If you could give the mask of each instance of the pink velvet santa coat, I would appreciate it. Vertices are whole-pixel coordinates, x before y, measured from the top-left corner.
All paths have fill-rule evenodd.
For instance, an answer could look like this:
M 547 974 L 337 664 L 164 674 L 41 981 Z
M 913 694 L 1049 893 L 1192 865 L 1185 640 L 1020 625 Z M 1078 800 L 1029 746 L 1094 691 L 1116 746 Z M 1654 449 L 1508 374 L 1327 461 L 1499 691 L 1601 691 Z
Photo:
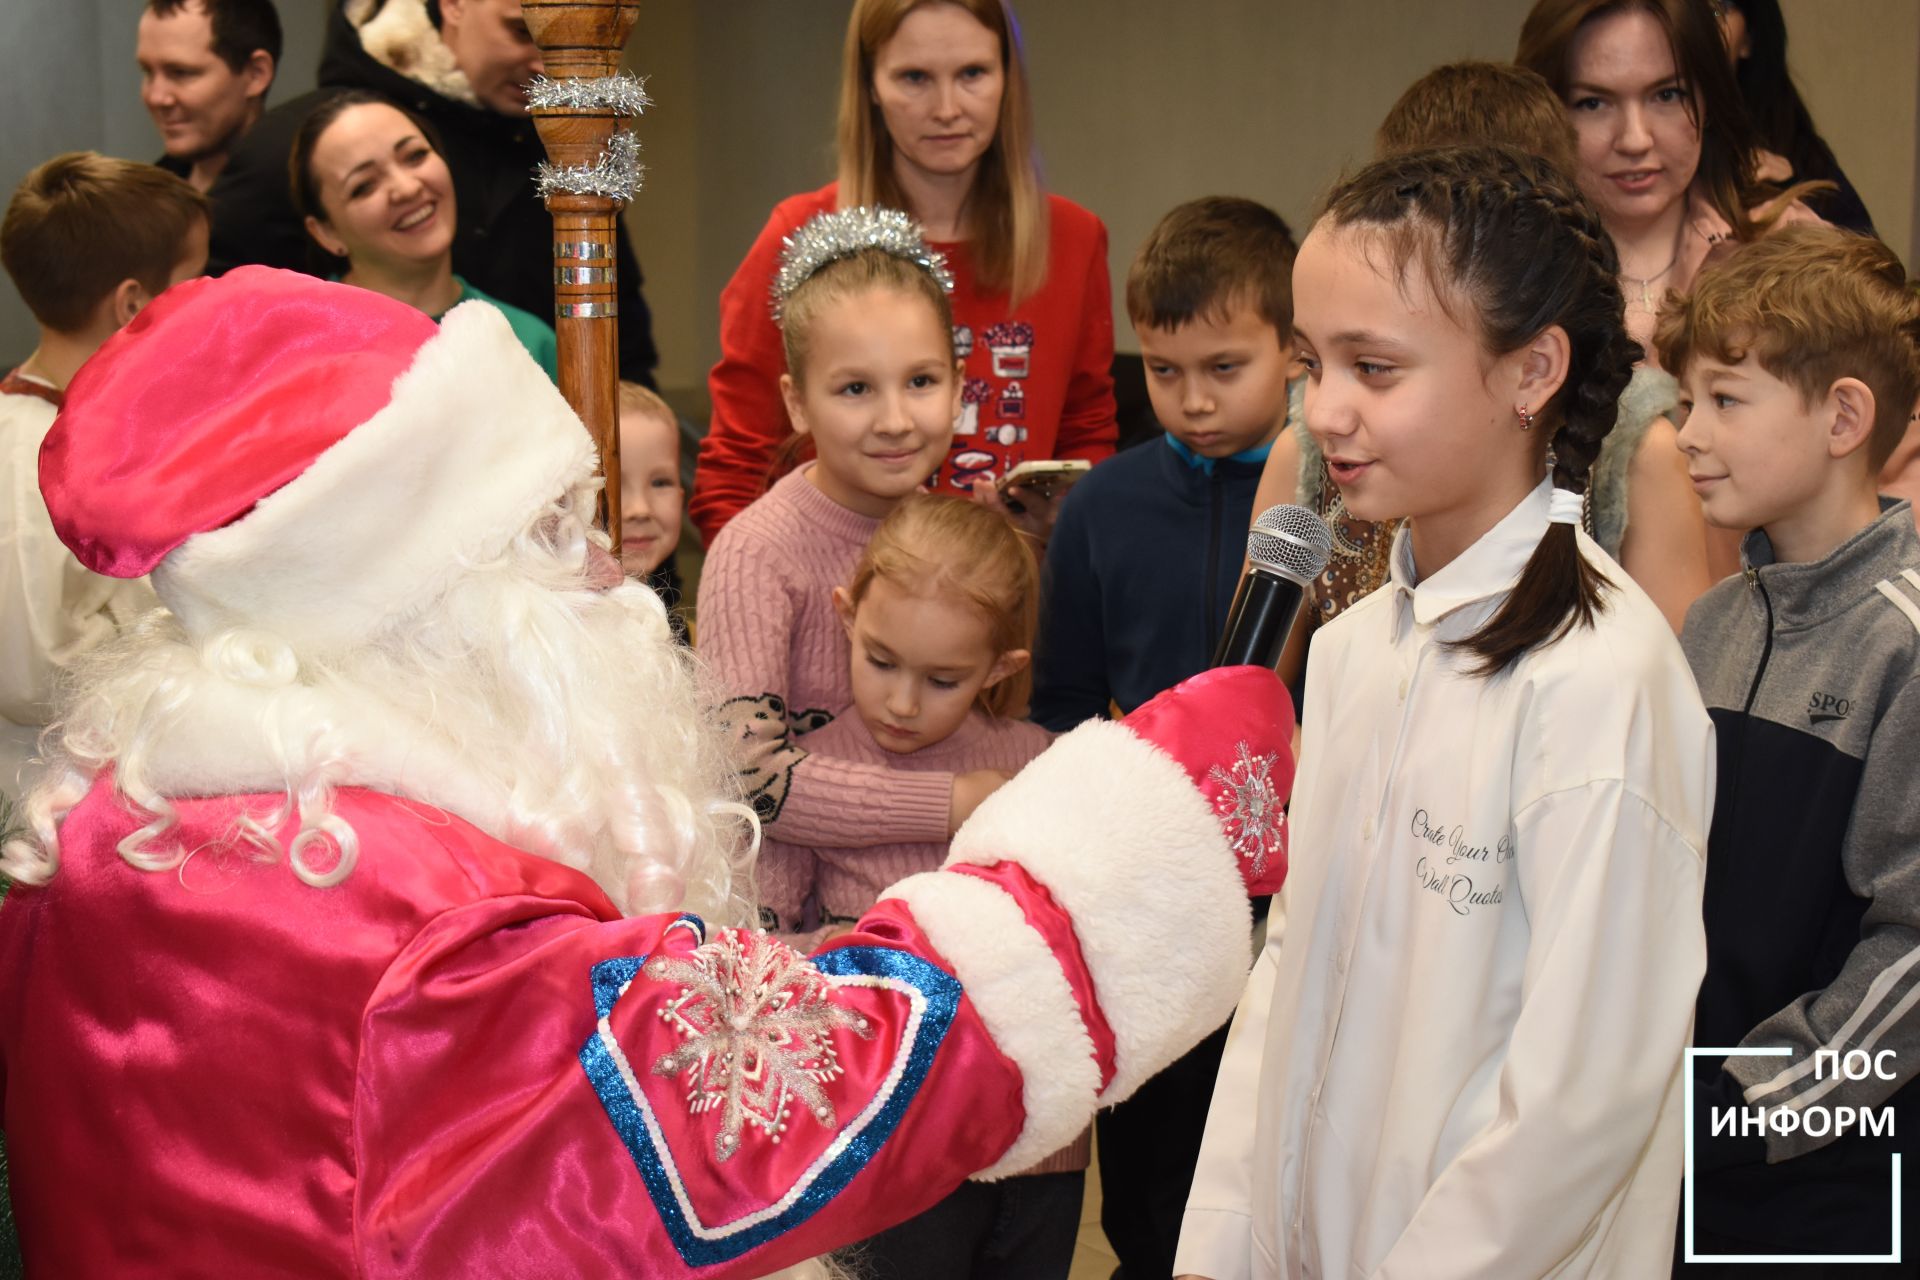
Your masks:
M 804 963 L 760 934 L 705 930 L 692 916 L 622 919 L 594 883 L 563 865 L 510 848 L 444 811 L 363 788 L 342 789 L 336 807 L 362 840 L 357 867 L 339 887 L 314 890 L 232 838 L 236 814 L 272 810 L 272 796 L 181 801 L 184 868 L 153 874 L 127 865 L 115 845 L 138 826 L 103 778 L 62 825 L 62 868 L 45 888 L 16 887 L 0 912 L 0 1054 L 13 1191 L 29 1272 L 65 1278 L 138 1274 L 408 1276 L 542 1275 L 758 1276 L 917 1214 L 969 1175 L 1004 1176 L 1054 1149 L 1228 1015 L 1248 963 L 1243 879 L 1268 892 L 1285 870 L 1278 805 L 1291 783 L 1291 706 L 1270 673 L 1241 668 L 1205 674 L 1118 724 L 1091 724 L 1065 737 L 976 813 L 944 869 L 897 884 L 855 931 Z

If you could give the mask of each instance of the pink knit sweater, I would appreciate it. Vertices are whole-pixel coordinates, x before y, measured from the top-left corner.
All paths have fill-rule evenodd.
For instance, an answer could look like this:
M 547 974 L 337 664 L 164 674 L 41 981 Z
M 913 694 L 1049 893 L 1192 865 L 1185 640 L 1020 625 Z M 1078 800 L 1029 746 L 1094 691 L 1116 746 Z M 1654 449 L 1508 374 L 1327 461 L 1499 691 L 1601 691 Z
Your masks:
M 720 715 L 742 747 L 748 793 L 769 835 L 799 846 L 850 846 L 876 842 L 943 842 L 948 838 L 953 773 L 945 769 L 899 770 L 879 764 L 814 755 L 810 734 L 831 722 L 851 705 L 850 645 L 831 603 L 832 588 L 846 584 L 879 521 L 839 506 L 809 481 L 810 463 L 780 480 L 722 530 L 707 555 L 698 596 L 698 647 L 723 698 Z
M 851 923 L 873 906 L 884 889 L 910 875 L 937 869 L 945 858 L 949 842 L 888 840 L 880 829 L 867 829 L 855 839 L 806 846 L 771 837 L 764 842 L 759 862 L 758 887 L 762 900 L 785 921 L 796 918 L 809 889 L 816 889 L 824 923 Z M 891 753 L 877 744 L 856 710 L 850 709 L 831 724 L 806 737 L 806 747 L 813 756 L 886 769 L 957 774 L 988 768 L 1014 774 L 1048 746 L 1052 735 L 1033 723 L 991 717 L 975 710 L 949 738 L 909 754 Z

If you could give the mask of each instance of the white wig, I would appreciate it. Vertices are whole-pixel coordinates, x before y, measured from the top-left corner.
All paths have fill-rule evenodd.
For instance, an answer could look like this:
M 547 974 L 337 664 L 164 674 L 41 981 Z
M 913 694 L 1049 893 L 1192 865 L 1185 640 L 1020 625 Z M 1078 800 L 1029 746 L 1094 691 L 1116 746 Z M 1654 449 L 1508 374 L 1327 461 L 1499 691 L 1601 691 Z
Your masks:
M 749 919 L 748 876 L 758 826 L 738 799 L 721 739 L 707 721 L 694 661 L 671 637 L 658 596 L 634 581 L 602 594 L 586 586 L 589 541 L 605 541 L 584 522 L 600 482 L 584 482 L 539 515 L 494 559 L 464 565 L 444 594 L 357 645 L 315 656 L 264 630 L 229 628 L 195 644 L 172 615 L 160 610 L 77 666 L 62 693 L 60 713 L 43 741 L 51 766 L 22 806 L 29 833 L 0 852 L 0 870 L 25 883 L 44 883 L 58 871 L 60 822 L 109 766 L 118 798 L 147 822 L 118 846 L 129 864 L 156 872 L 176 868 L 190 855 L 176 835 L 175 798 L 264 793 L 282 797 L 277 813 L 241 819 L 234 835 L 263 857 L 285 857 L 294 875 L 319 888 L 349 875 L 359 852 L 357 835 L 330 805 L 339 786 L 365 786 L 433 804 L 465 818 L 497 839 L 585 871 L 628 914 L 685 909 L 728 924 Z M 283 849 L 275 832 L 296 816 L 298 831 Z

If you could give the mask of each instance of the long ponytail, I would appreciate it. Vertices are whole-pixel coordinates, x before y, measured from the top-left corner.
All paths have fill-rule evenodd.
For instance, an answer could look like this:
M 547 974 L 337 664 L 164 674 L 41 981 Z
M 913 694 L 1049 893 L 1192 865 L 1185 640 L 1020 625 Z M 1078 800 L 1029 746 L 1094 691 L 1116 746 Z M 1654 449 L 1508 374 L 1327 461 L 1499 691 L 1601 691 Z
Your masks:
M 1641 348 L 1626 334 L 1616 252 L 1593 207 L 1572 183 L 1544 162 L 1510 147 L 1481 145 L 1443 148 L 1395 156 L 1372 164 L 1334 190 L 1323 216 L 1332 226 L 1372 228 L 1381 234 L 1399 273 L 1418 260 L 1441 299 L 1465 304 L 1487 350 L 1499 356 L 1521 349 L 1553 325 L 1564 329 L 1571 347 L 1566 380 L 1536 417 L 1548 445 L 1555 486 L 1583 494 Z M 1591 625 L 1613 583 L 1581 554 L 1574 525 L 1550 524 L 1504 603 L 1479 630 L 1456 644 L 1477 656 L 1476 674 L 1496 675 L 1531 648 L 1558 640 L 1576 625 Z

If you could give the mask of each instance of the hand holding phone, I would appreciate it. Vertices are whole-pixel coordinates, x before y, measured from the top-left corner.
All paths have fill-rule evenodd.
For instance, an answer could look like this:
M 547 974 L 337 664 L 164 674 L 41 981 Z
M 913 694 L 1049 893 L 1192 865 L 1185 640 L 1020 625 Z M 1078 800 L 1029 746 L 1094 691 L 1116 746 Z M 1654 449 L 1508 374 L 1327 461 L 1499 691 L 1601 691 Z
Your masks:
M 1084 460 L 1047 460 L 1023 462 L 1009 471 L 996 482 L 996 486 L 1003 498 L 1008 498 L 1010 489 L 1019 488 L 1051 501 L 1062 494 L 1090 469 L 1091 464 Z M 1017 510 L 1017 506 L 1010 501 L 1009 505 Z

